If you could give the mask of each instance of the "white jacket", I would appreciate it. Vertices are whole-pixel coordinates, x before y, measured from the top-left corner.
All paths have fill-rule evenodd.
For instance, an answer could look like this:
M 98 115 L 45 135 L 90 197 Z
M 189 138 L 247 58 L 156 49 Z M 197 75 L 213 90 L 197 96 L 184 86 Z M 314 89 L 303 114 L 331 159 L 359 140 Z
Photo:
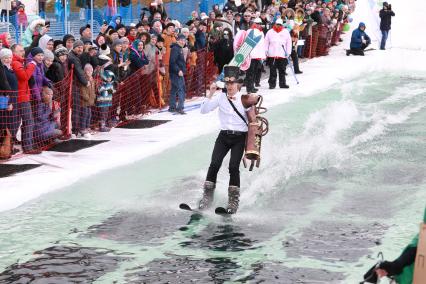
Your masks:
M 274 29 L 270 29 L 267 33 L 265 37 L 265 45 L 266 53 L 267 57 L 278 58 L 289 58 L 292 48 L 292 43 L 290 34 L 286 28 L 283 28 L 281 32 L 277 33 Z
M 263 32 L 259 30 L 255 30 L 254 34 L 256 35 L 254 36 L 261 36 L 261 38 L 260 40 L 251 52 L 250 55 L 251 59 L 259 59 L 263 60 L 266 59 L 266 53 L 264 36 Z M 247 35 L 251 30 L 253 29 L 249 29 L 247 32 Z

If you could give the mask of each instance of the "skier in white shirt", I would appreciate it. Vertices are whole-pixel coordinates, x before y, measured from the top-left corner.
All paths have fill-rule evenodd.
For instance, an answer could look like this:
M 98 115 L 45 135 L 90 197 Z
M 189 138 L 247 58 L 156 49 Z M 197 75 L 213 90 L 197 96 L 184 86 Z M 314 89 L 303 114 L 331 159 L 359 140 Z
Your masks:
M 240 176 L 239 167 L 244 153 L 246 137 L 248 132 L 246 109 L 243 105 L 241 99 L 242 94 L 240 91 L 243 81 L 239 76 L 239 67 L 235 66 L 224 66 L 224 79 L 227 91 L 213 96 L 217 90 L 217 86 L 214 82 L 210 87 L 210 90 L 205 99 L 201 107 L 201 113 L 204 114 L 219 108 L 220 131 L 215 143 L 209 168 L 204 186 L 203 196 L 199 203 L 199 209 L 206 209 L 212 205 L 216 183 L 217 175 L 224 158 L 230 150 L 231 154 L 229 165 L 229 171 L 230 177 L 228 191 L 228 205 L 226 209 L 229 214 L 235 214 L 239 206 L 240 184 Z

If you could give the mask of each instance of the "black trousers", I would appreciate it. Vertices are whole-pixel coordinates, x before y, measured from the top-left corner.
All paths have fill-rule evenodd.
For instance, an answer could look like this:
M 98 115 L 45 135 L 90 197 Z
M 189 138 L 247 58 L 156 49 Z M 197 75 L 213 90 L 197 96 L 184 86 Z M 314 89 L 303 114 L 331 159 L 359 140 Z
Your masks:
M 298 55 L 296 51 L 292 47 L 291 58 L 294 69 L 294 72 L 300 72 L 299 63 Z
M 288 62 L 286 58 L 269 58 L 270 62 L 270 74 L 268 82 L 270 87 L 274 87 L 276 86 L 277 76 L 277 72 L 278 70 L 279 82 L 279 86 L 282 87 L 287 84 L 286 83 L 285 72 Z
M 247 90 L 251 90 L 254 88 L 254 84 L 260 82 L 262 63 L 262 61 L 257 59 L 251 59 L 250 66 L 248 70 L 246 72 L 245 83 Z
M 243 156 L 245 145 L 246 137 L 246 133 L 234 134 L 227 134 L 226 131 L 221 131 L 218 136 L 215 143 L 212 155 L 210 164 L 207 175 L 206 180 L 216 183 L 217 177 L 218 172 L 222 164 L 224 158 L 231 149 L 231 155 L 229 163 L 229 172 L 230 176 L 229 185 L 237 186 L 240 187 L 240 175 L 239 168 L 241 160 Z
M 349 54 L 364 56 L 364 51 L 368 45 L 366 44 L 362 44 L 361 48 L 351 48 L 349 52 Z

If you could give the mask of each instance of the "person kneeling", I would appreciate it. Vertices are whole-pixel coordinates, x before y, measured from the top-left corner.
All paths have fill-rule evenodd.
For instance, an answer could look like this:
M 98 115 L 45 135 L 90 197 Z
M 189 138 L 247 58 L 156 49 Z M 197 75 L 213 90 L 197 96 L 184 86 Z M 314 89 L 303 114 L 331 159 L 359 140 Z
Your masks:
M 353 31 L 350 44 L 350 50 L 346 50 L 346 55 L 349 56 L 350 54 L 364 56 L 364 50 L 370 45 L 371 41 L 370 37 L 365 33 L 366 25 L 362 22 L 361 21 L 358 28 Z

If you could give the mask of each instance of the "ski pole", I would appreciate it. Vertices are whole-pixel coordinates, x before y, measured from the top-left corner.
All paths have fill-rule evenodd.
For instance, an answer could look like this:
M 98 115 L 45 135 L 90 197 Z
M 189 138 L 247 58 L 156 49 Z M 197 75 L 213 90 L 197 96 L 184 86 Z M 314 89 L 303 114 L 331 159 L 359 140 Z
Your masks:
M 286 50 L 284 46 L 285 45 L 282 45 L 286 57 L 288 56 L 288 61 L 290 66 L 290 70 L 291 69 L 296 82 L 297 82 L 298 85 L 299 83 L 299 82 L 295 73 L 293 63 L 291 59 L 291 56 L 289 56 L 288 55 Z

